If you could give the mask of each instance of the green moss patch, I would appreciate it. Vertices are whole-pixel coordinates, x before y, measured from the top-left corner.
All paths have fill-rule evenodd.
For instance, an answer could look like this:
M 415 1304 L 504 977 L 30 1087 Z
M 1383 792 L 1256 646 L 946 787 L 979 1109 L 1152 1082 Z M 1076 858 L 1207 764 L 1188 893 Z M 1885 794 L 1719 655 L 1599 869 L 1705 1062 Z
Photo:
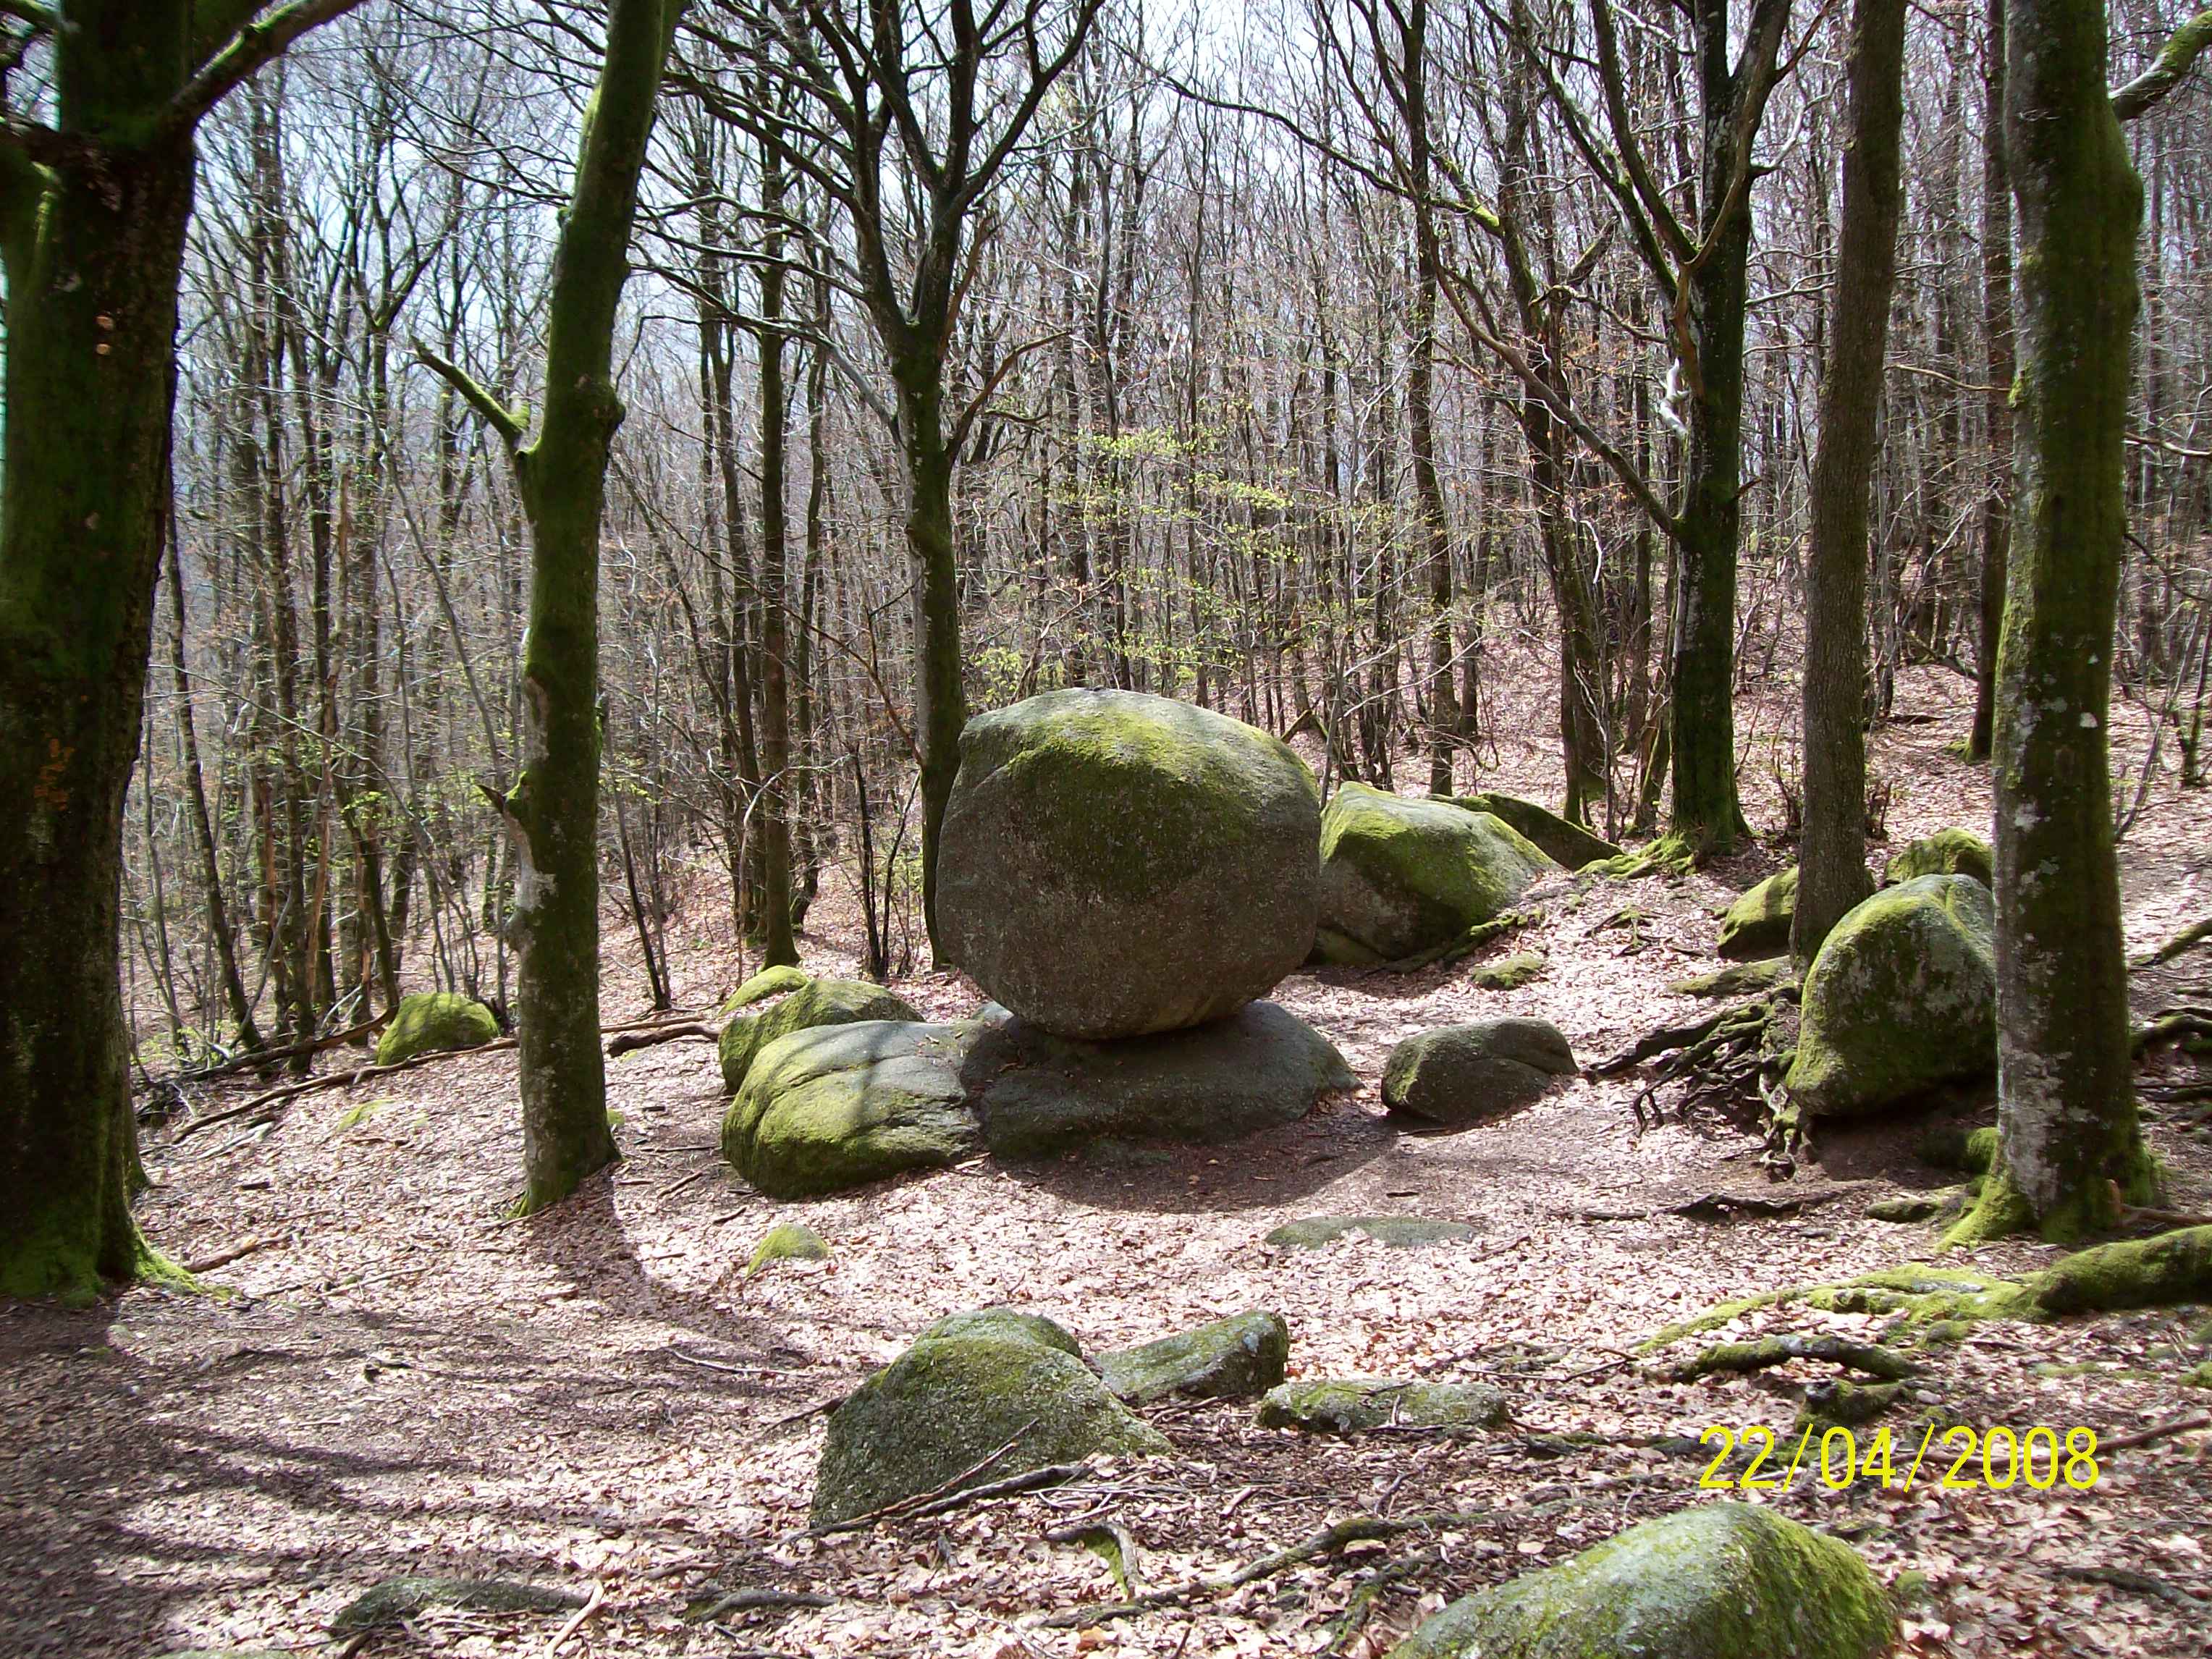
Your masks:
M 721 1012 L 725 1018 L 769 999 L 800 990 L 811 981 L 812 976 L 793 965 L 770 966 L 744 982 L 724 1004 Z
M 380 1039 L 375 1060 L 379 1066 L 392 1065 L 429 1053 L 462 1050 L 484 1045 L 500 1036 L 496 1018 L 486 1006 L 456 992 L 415 994 L 403 998 Z
M 836 979 L 810 979 L 801 976 L 802 981 L 771 1006 L 753 1012 L 738 1012 L 723 1027 L 717 1050 L 726 1087 L 733 1096 L 742 1086 L 755 1060 L 766 1045 L 793 1032 L 829 1025 L 869 1021 L 921 1022 L 921 1015 L 902 999 L 884 988 L 866 981 Z M 757 978 L 738 994 L 740 998 L 760 981 Z
M 1255 1398 L 1283 1381 L 1291 1334 L 1280 1314 L 1255 1310 L 1220 1320 L 1141 1346 L 1100 1354 L 1097 1363 L 1107 1390 L 1127 1403 L 1139 1404 L 1175 1395 L 1229 1399 Z
M 1899 884 L 1927 875 L 1950 874 L 1972 876 L 1986 886 L 1993 886 L 1993 852 L 1988 841 L 1963 829 L 1949 828 L 1911 842 L 1892 855 L 1886 863 L 1882 878 L 1884 886 Z
M 1797 867 L 1793 865 L 1753 885 L 1733 902 L 1723 915 L 1717 946 L 1722 956 L 1744 960 L 1764 958 L 1789 950 L 1799 876 Z
M 1320 926 L 1333 939 L 1348 941 L 1382 962 L 1396 962 L 1453 942 L 1505 914 L 1540 874 L 1558 867 L 1541 850 L 1499 818 L 1442 802 L 1401 797 L 1355 782 L 1341 785 L 1322 815 Z
M 810 1226 L 789 1222 L 776 1224 L 764 1235 L 750 1258 L 745 1274 L 749 1278 L 758 1273 L 773 1262 L 780 1261 L 825 1261 L 832 1255 L 827 1242 Z
M 1492 814 L 1512 828 L 1563 867 L 1578 871 L 1593 863 L 1615 860 L 1623 856 L 1623 849 L 1585 828 L 1526 799 L 1495 792 L 1443 798 L 1467 811 Z
M 495 1613 L 550 1613 L 571 1611 L 586 1605 L 587 1595 L 558 1587 L 495 1578 L 404 1577 L 383 1582 L 347 1604 L 331 1622 L 331 1634 L 342 1637 L 403 1622 L 436 1607 Z
M 1758 993 L 1794 981 L 1796 976 L 1791 959 L 1784 954 L 1753 961 L 1728 964 L 1712 972 L 1670 982 L 1665 988 L 1670 993 L 1702 998 L 1719 998 Z

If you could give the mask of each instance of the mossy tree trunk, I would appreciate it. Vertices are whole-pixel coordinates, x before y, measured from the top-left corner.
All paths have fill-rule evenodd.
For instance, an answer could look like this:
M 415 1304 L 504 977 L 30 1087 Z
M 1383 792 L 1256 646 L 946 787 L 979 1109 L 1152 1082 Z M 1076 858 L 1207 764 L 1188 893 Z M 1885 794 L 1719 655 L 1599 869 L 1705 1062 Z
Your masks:
M 1875 461 L 1900 200 L 1899 151 L 1905 0 L 1857 0 L 1848 74 L 1850 112 L 1832 327 L 1821 396 L 1820 435 L 1812 479 L 1813 525 L 1806 594 L 1807 659 L 1802 682 L 1804 823 L 1791 944 L 1796 957 L 1808 962 L 1837 921 L 1871 891 L 1865 860 L 1865 600 L 1869 490 Z
M 1994 742 L 2000 1152 L 1977 1209 L 1954 1234 L 1962 1240 L 2029 1226 L 2050 1237 L 2074 1237 L 2117 1222 L 2117 1200 L 2142 1197 L 2150 1180 L 2132 1096 L 2126 980 L 2112 811 L 2106 729 L 2115 613 L 2125 526 L 2124 454 L 2131 333 L 2140 299 L 2135 256 L 2142 198 L 2106 85 L 2106 21 L 2102 0 L 2009 0 L 2006 147 L 2020 222 L 2017 495 L 2004 622 L 1999 649 Z
M 155 1262 L 128 1213 L 129 1182 L 137 1162 L 118 945 L 122 814 L 138 744 L 168 488 L 166 459 L 174 392 L 179 278 L 193 191 L 196 126 L 209 109 L 309 27 L 346 9 L 349 0 L 293 4 L 254 21 L 252 4 L 189 5 L 182 0 L 72 0 L 65 20 L 35 3 L 10 9 L 35 34 L 52 34 L 53 125 L 11 111 L 0 140 L 0 253 L 8 282 L 4 498 L 0 503 L 0 1295 L 90 1296 L 102 1280 L 133 1278 Z
M 605 1065 L 600 1043 L 598 830 L 601 734 L 599 713 L 598 593 L 605 474 L 612 439 L 624 413 L 611 378 L 612 337 L 626 278 L 638 183 L 680 0 L 610 0 L 605 61 L 585 120 L 574 185 L 556 252 L 549 307 L 544 412 L 536 439 L 524 445 L 524 418 L 449 363 L 422 353 L 508 441 L 532 544 L 528 630 L 522 665 L 522 772 L 499 801 L 516 869 L 510 927 L 518 951 L 515 1005 L 526 1186 L 518 1209 L 527 1213 L 558 1201 L 617 1156 L 606 1111 Z

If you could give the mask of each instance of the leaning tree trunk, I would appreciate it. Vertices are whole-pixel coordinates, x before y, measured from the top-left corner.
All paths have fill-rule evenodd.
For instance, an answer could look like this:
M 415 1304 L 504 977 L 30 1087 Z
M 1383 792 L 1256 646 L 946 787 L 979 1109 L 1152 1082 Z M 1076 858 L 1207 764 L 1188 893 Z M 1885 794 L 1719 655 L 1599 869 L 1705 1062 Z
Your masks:
M 605 473 L 613 436 L 624 414 L 611 379 L 612 341 L 657 88 L 679 7 L 673 0 L 611 0 L 605 61 L 584 129 L 575 184 L 556 252 L 549 311 L 544 417 L 536 441 L 523 447 L 521 418 L 447 363 L 438 365 L 509 441 L 532 544 L 529 625 L 522 665 L 522 773 L 500 802 L 516 863 L 511 933 L 519 946 L 515 1004 L 526 1186 L 517 1209 L 525 1214 L 558 1201 L 617 1156 L 607 1115 L 599 1027 L 598 583 Z
M 1804 822 L 1791 946 L 1799 961 L 1809 961 L 1835 924 L 1871 890 L 1865 863 L 1865 601 L 1869 491 L 1876 451 L 1900 198 L 1899 157 L 1905 0 L 1857 0 L 1849 70 L 1850 133 L 1844 161 L 1844 200 L 1830 353 L 1822 389 L 1819 441 L 1812 478 L 1812 533 L 1806 593 L 1807 659 L 1802 681 Z
M 118 953 L 120 841 L 125 800 L 138 746 L 163 517 L 179 275 L 195 161 L 188 130 L 132 148 L 87 145 L 46 172 L 11 149 L 0 157 L 0 231 L 8 277 L 4 502 L 0 504 L 0 1296 L 90 1295 L 101 1280 L 135 1278 L 150 1259 L 129 1214 L 127 1180 L 136 1158 Z M 131 54 L 127 64 L 82 61 L 61 82 L 64 133 L 128 131 L 144 125 L 143 76 L 176 70 Z M 71 13 L 76 27 L 123 29 L 123 21 Z
M 2000 1155 L 1976 1209 L 1953 1234 L 1961 1240 L 2028 1227 L 2057 1239 L 2112 1225 L 2121 1201 L 2142 1199 L 2153 1182 L 2133 1101 L 2126 976 L 2112 813 L 2106 726 L 2117 595 L 2125 530 L 2124 455 L 2131 332 L 2140 299 L 2136 260 L 2142 198 L 2105 82 L 2108 42 L 2103 0 L 2010 0 L 2006 142 L 2021 228 L 2016 520 L 1998 665 L 1994 755 Z

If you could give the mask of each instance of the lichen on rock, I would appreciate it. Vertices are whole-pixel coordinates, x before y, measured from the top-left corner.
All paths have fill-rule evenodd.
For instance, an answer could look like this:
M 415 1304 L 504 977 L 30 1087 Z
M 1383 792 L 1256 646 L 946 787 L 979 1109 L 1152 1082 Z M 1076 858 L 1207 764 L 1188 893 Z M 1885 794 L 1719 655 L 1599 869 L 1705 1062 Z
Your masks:
M 1342 1378 L 1285 1382 L 1268 1391 L 1255 1414 L 1258 1425 L 1267 1428 L 1293 1428 L 1316 1433 L 1352 1435 L 1387 1426 L 1474 1431 L 1498 1427 L 1509 1415 L 1505 1395 L 1487 1384 L 1433 1383 L 1364 1378 Z
M 1457 1127 L 1504 1115 L 1539 1098 L 1559 1078 L 1579 1070 L 1566 1038 L 1549 1021 L 1514 1018 L 1460 1024 L 1419 1032 L 1401 1041 L 1388 1057 L 1382 1082 L 1382 1098 L 1391 1111 L 1436 1124 Z
M 1960 828 L 1948 828 L 1911 842 L 1890 856 L 1885 865 L 1881 883 L 1887 887 L 1932 874 L 1970 875 L 1986 886 L 1993 886 L 1993 851 L 1987 840 Z
M 883 987 L 864 981 L 801 976 L 796 986 L 781 980 L 760 990 L 763 980 L 792 970 L 771 969 L 742 988 L 729 1005 L 737 1010 L 720 1032 L 717 1051 L 726 1089 L 734 1095 L 742 1086 L 755 1060 L 768 1044 L 796 1030 L 866 1021 L 921 1022 L 922 1016 L 905 1000 Z M 772 997 L 781 998 L 753 1012 L 742 1011 Z M 753 992 L 750 1003 L 739 1002 Z
M 1732 902 L 1722 916 L 1717 948 L 1721 956 L 1740 960 L 1754 960 L 1789 951 L 1799 877 L 1798 867 L 1793 865 L 1759 882 Z

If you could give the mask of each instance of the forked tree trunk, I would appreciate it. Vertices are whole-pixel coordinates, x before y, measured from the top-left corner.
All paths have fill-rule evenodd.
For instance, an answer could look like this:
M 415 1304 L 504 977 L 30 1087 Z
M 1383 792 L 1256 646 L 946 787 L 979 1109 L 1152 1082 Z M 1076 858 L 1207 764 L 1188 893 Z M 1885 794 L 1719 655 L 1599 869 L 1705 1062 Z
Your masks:
M 1820 439 L 1812 477 L 1812 535 L 1806 593 L 1807 659 L 1802 684 L 1804 815 L 1791 949 L 1800 961 L 1809 961 L 1836 922 L 1871 890 L 1865 863 L 1865 599 L 1869 489 L 1875 461 L 1900 198 L 1899 152 L 1905 0 L 1857 0 L 1849 69 L 1850 132 L 1843 165 L 1844 198 L 1833 317 L 1820 411 Z
M 2145 1197 L 2153 1183 L 2132 1096 L 2130 1023 L 2106 743 L 2111 658 L 2125 524 L 2124 441 L 2128 409 L 2130 337 L 2140 300 L 2136 259 L 2142 198 L 2106 85 L 2107 25 L 2102 0 L 2009 0 L 2006 144 L 2021 228 L 2016 515 L 1998 666 L 1994 755 L 2000 1155 L 1976 1209 L 1953 1233 L 1961 1241 L 2028 1227 L 2054 1239 L 2075 1237 L 2116 1223 L 2118 1202 Z

